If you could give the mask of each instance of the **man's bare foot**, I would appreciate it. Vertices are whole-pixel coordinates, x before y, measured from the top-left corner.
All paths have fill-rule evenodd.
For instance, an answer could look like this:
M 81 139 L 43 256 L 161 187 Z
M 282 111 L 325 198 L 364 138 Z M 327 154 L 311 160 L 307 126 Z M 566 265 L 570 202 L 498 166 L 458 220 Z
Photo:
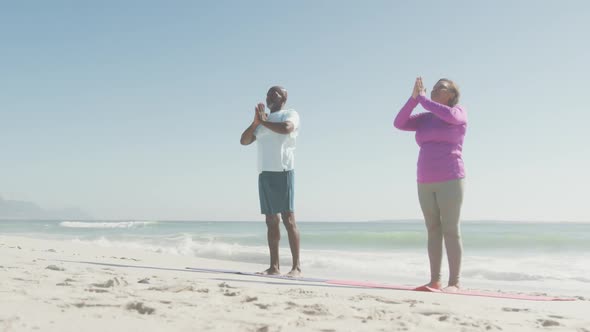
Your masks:
M 450 285 L 442 289 L 445 292 L 450 293 L 454 293 L 458 291 L 459 291 L 460 287 L 459 285 Z
M 293 268 L 290 272 L 285 275 L 285 276 L 290 277 L 297 277 L 301 276 L 301 269 L 299 268 Z
M 257 272 L 256 274 L 265 275 L 278 275 L 280 274 L 280 270 L 276 268 L 272 267 L 270 267 L 270 268 L 266 270 L 261 272 Z
M 430 289 L 434 289 L 439 290 L 443 287 L 442 286 L 441 282 L 431 282 L 429 283 L 415 288 L 415 290 L 423 291 L 427 291 Z

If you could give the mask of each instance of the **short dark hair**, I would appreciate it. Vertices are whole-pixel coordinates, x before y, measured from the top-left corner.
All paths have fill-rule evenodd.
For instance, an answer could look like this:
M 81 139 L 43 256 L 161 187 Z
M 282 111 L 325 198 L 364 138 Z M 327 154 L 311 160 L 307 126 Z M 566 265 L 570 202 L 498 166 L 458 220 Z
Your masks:
M 274 86 L 269 89 L 269 90 L 273 90 L 277 92 L 281 97 L 283 103 L 287 103 L 286 102 L 288 98 L 288 93 L 286 89 L 284 87 L 280 86 Z

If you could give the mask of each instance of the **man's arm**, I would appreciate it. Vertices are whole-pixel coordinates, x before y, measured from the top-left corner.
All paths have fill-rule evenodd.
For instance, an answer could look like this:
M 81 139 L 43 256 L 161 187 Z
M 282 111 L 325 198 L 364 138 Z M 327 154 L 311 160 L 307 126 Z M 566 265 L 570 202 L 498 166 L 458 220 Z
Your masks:
M 255 141 L 256 139 L 256 135 L 255 137 L 254 132 L 258 126 L 259 125 L 253 122 L 242 134 L 240 140 L 240 144 L 243 145 L 249 145 Z
M 264 112 L 264 105 L 260 103 L 255 107 L 254 117 L 253 121 L 249 127 L 242 133 L 240 140 L 240 144 L 245 145 L 249 145 L 255 141 L 256 137 L 254 134 L 256 129 L 262 122 L 266 120 L 266 115 Z
M 274 122 L 262 121 L 261 124 L 262 125 L 267 128 L 279 134 L 288 134 L 294 131 L 295 127 L 293 123 L 289 121 L 281 122 Z

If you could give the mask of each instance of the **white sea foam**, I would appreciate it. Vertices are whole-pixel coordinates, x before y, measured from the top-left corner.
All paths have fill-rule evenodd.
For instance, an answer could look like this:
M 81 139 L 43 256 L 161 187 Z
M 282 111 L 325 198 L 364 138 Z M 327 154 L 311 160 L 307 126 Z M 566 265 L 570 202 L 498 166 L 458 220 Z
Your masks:
M 149 225 L 157 224 L 157 221 L 135 221 L 113 222 L 91 222 L 69 221 L 62 221 L 59 225 L 60 227 L 75 228 L 94 228 L 98 229 L 111 228 L 130 228 L 143 227 Z

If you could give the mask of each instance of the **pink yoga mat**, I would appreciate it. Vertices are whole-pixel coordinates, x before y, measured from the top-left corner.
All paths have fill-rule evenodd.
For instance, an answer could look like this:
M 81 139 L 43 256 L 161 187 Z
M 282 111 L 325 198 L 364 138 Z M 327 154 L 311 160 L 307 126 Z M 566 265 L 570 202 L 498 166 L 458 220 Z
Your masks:
M 528 295 L 504 293 L 482 291 L 461 289 L 455 292 L 445 292 L 441 290 L 428 287 L 414 287 L 399 285 L 382 284 L 378 283 L 341 280 L 329 280 L 325 283 L 331 284 L 353 286 L 372 288 L 418 291 L 439 293 L 444 294 L 459 295 L 474 296 L 513 299 L 539 301 L 575 301 L 574 298 L 553 297 L 536 295 Z

